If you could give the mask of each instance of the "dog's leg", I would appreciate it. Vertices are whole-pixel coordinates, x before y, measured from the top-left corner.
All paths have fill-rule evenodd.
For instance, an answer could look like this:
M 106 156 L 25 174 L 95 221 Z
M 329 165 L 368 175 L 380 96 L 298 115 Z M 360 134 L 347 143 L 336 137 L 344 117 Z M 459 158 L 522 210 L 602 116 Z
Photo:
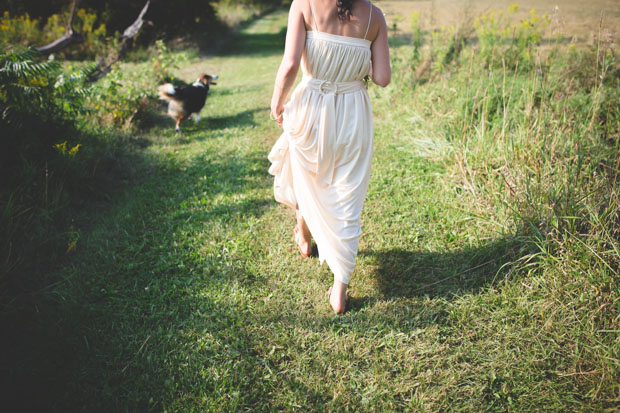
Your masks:
M 182 118 L 180 117 L 178 118 L 177 118 L 175 130 L 176 133 L 180 133 L 181 131 L 180 125 Z
M 197 123 L 201 120 L 201 116 L 200 113 L 196 113 L 195 115 L 194 113 L 194 122 Z

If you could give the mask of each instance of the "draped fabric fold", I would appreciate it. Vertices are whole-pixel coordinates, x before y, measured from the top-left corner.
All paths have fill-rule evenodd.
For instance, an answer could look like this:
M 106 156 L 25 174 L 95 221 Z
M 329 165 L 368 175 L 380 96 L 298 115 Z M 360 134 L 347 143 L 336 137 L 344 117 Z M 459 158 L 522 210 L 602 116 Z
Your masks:
M 363 89 L 364 85 L 362 81 L 343 82 L 336 82 L 320 79 L 309 78 L 303 78 L 302 83 L 305 87 L 310 88 L 319 93 L 322 97 L 318 135 L 317 174 L 319 180 L 324 183 L 328 184 L 332 183 L 336 148 L 334 144 L 336 141 L 329 138 L 332 126 L 336 121 L 336 95 L 350 93 Z
M 332 184 L 334 165 L 334 159 L 335 141 L 327 139 L 330 132 L 330 126 L 335 123 L 335 94 L 331 93 L 322 95 L 322 101 L 318 136 L 317 173 L 318 180 L 327 184 Z
M 303 79 L 295 89 L 283 113 L 283 133 L 274 145 L 269 155 L 271 164 L 269 171 L 274 177 L 274 195 L 276 200 L 293 208 L 298 207 L 307 224 L 318 247 L 320 263 L 326 260 L 336 279 L 347 284 L 354 269 L 361 229 L 360 218 L 370 174 L 373 132 L 370 99 L 361 79 L 367 74 L 370 66 L 370 41 L 312 31 L 308 31 L 302 62 Z

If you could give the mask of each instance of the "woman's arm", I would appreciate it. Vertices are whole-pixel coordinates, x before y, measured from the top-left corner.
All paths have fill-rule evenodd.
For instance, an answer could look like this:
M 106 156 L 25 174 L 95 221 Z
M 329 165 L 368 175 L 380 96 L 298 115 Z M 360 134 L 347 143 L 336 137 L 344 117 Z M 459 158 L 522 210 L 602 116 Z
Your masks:
M 370 73 L 370 76 L 374 83 L 382 87 L 386 86 L 390 83 L 391 77 L 391 70 L 389 52 L 387 26 L 383 14 L 379 9 L 375 7 L 376 15 L 379 15 L 379 30 L 377 36 L 371 46 L 371 53 L 372 65 Z
M 278 125 L 282 127 L 282 114 L 284 107 L 284 103 L 290 90 L 293 85 L 297 75 L 306 37 L 306 30 L 302 11 L 300 5 L 301 1 L 294 0 L 289 11 L 288 24 L 286 39 L 285 50 L 283 58 L 277 74 L 271 104 L 271 114 L 276 117 Z

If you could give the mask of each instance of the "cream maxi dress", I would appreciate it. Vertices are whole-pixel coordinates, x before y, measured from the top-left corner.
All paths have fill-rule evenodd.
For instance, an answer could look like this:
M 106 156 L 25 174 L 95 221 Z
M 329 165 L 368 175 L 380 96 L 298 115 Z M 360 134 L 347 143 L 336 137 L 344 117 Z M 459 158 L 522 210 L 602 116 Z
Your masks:
M 368 28 L 363 39 L 319 32 L 314 17 L 315 30 L 306 32 L 306 42 L 301 61 L 303 79 L 295 89 L 283 111 L 283 132 L 271 150 L 269 158 L 272 164 L 268 171 L 274 176 L 274 194 L 277 201 L 300 210 L 318 247 L 320 263 L 327 262 L 336 279 L 347 285 L 354 270 L 361 228 L 360 217 L 370 176 L 373 142 L 373 125 L 370 99 L 362 80 L 370 71 L 371 42 L 366 39 Z

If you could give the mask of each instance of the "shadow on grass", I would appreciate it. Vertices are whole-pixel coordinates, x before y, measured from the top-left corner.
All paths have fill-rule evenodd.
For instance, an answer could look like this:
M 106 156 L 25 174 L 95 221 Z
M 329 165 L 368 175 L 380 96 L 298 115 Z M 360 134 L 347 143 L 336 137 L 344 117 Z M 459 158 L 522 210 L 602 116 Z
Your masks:
M 242 55 L 245 57 L 258 56 L 264 57 L 281 54 L 283 53 L 286 35 L 286 27 L 283 27 L 278 33 L 250 33 L 242 31 L 236 36 L 234 44 L 228 48 L 222 50 L 221 56 Z
M 152 109 L 145 111 L 135 122 L 138 128 L 142 131 L 148 132 L 150 129 L 157 128 L 163 128 L 170 127 L 174 130 L 175 121 L 167 114 L 168 103 L 162 100 L 158 100 Z
M 194 202 L 207 212 L 209 212 L 209 206 L 204 204 L 204 200 L 212 200 L 217 194 L 223 199 L 229 199 L 234 201 L 229 203 L 231 207 L 241 200 L 239 195 L 255 191 L 256 189 L 265 188 L 271 185 L 267 172 L 269 161 L 262 153 L 254 152 L 243 155 L 235 153 L 219 152 L 214 147 L 191 159 L 188 164 L 179 164 L 173 159 L 163 160 L 161 181 L 156 183 L 160 187 L 152 189 L 158 192 L 164 191 L 167 197 L 164 203 L 169 202 L 182 203 L 185 209 Z
M 244 327 L 253 324 L 251 308 L 237 304 L 244 299 L 227 298 L 263 282 L 262 278 L 247 269 L 245 261 L 234 253 L 237 224 L 262 216 L 269 201 L 250 194 L 257 188 L 264 188 L 272 183 L 266 178 L 266 161 L 261 153 L 238 154 L 209 152 L 195 157 L 187 164 L 165 163 L 144 186 L 133 189 L 127 194 L 128 203 L 113 215 L 115 222 L 96 238 L 94 249 L 105 248 L 95 261 L 90 259 L 94 288 L 67 291 L 73 306 L 82 313 L 77 321 L 70 310 L 60 322 L 60 329 L 77 323 L 79 332 L 70 339 L 74 354 L 80 355 L 80 362 L 72 365 L 71 384 L 76 387 L 78 377 L 89 378 L 75 389 L 79 399 L 66 398 L 59 403 L 68 410 L 77 405 L 89 406 L 100 405 L 108 411 L 135 410 L 163 410 L 179 399 L 179 388 L 199 399 L 221 389 L 238 394 L 243 406 L 270 399 L 263 393 L 268 385 L 258 385 L 268 373 L 257 349 L 256 338 Z M 80 284 L 81 273 L 89 260 L 84 260 L 83 265 L 67 277 L 67 286 L 73 278 Z M 201 235 L 209 225 L 226 228 L 222 231 L 209 231 L 215 238 L 204 239 Z M 88 349 L 79 337 L 88 337 Z
M 267 113 L 268 109 L 267 107 L 260 108 L 250 109 L 226 116 L 210 116 L 207 110 L 203 110 L 201 120 L 196 123 L 192 121 L 187 121 L 182 124 L 182 129 L 187 135 L 196 134 L 202 131 L 210 131 L 229 128 L 233 127 L 237 128 L 248 127 L 254 127 L 258 125 L 254 121 L 254 113 L 264 112 Z
M 211 148 L 187 161 L 180 161 L 173 156 L 136 154 L 130 144 L 109 156 L 114 167 L 107 177 L 116 190 L 98 187 L 102 201 L 91 207 L 88 218 L 96 217 L 97 224 L 81 233 L 73 253 L 59 251 L 67 257 L 65 266 L 56 273 L 48 266 L 41 270 L 47 288 L 25 293 L 19 300 L 5 296 L 9 309 L 0 313 L 0 324 L 7 335 L 0 346 L 0 406 L 7 411 L 177 411 L 184 410 L 173 402 L 194 397 L 198 404 L 208 399 L 214 403 L 204 410 L 218 411 L 215 392 L 238 398 L 237 405 L 254 406 L 263 411 L 268 409 L 272 384 L 264 384 L 270 372 L 250 327 L 255 321 L 250 301 L 243 298 L 245 290 L 264 281 L 263 276 L 249 269 L 257 247 L 237 252 L 236 245 L 246 242 L 248 223 L 256 222 L 273 202 L 271 196 L 264 198 L 261 190 L 272 185 L 265 153 Z M 213 118 L 206 111 L 200 124 L 187 123 L 187 133 L 206 140 L 213 134 L 199 132 L 254 126 L 254 113 L 267 110 L 261 108 Z M 251 55 L 281 53 L 284 42 L 284 31 L 276 34 L 241 34 L 227 53 Z M 163 108 L 161 113 L 152 112 L 143 120 L 142 129 L 175 127 Z M 99 157 L 97 171 L 106 171 L 107 158 Z M 142 148 L 151 145 L 149 140 L 137 139 L 131 143 Z M 76 167 L 76 174 L 90 172 Z
M 376 262 L 377 268 L 375 273 L 382 295 L 387 298 L 424 296 L 449 298 L 468 293 L 474 293 L 504 277 L 509 269 L 509 264 L 524 254 L 526 250 L 523 239 L 515 238 L 507 238 L 497 240 L 480 248 L 468 248 L 452 252 L 425 252 L 397 249 L 378 251 L 361 251 L 360 256 L 369 256 Z
M 264 88 L 260 85 L 255 84 L 250 86 L 244 85 L 243 87 L 239 86 L 235 87 L 230 87 L 218 86 L 216 90 L 215 87 L 212 92 L 210 92 L 209 96 L 213 93 L 213 96 L 227 96 L 234 95 L 239 96 L 243 94 L 253 94 L 263 89 Z
M 243 242 L 240 224 L 262 216 L 272 201 L 254 194 L 256 190 L 272 185 L 266 173 L 268 162 L 263 153 L 218 153 L 214 150 L 195 157 L 186 164 L 169 159 L 153 160 L 148 180 L 135 187 L 128 187 L 97 231 L 81 242 L 78 253 L 59 276 L 59 283 L 49 290 L 32 297 L 33 307 L 19 313 L 3 314 L 0 320 L 13 334 L 0 346 L 1 402 L 9 412 L 14 405 L 20 411 L 74 411 L 88 405 L 102 411 L 160 411 L 178 397 L 178 385 L 198 397 L 217 388 L 239 393 L 243 406 L 259 401 L 268 403 L 269 397 L 263 393 L 269 385 L 258 385 L 269 372 L 255 350 L 255 337 L 242 327 L 253 324 L 252 310 L 227 299 L 227 295 L 238 294 L 264 280 L 246 268 L 246 257 L 234 254 L 235 243 Z M 217 239 L 204 239 L 201 235 L 208 226 L 225 229 L 213 232 Z M 201 335 L 211 337 L 205 342 L 195 341 Z M 188 355 L 193 361 L 187 365 Z
M 191 119 L 185 121 L 181 123 L 182 134 L 174 134 L 175 121 L 165 113 L 166 108 L 164 107 L 156 111 L 151 111 L 142 118 L 140 127 L 145 130 L 157 128 L 166 130 L 167 128 L 176 138 L 176 143 L 188 143 L 192 141 L 198 141 L 206 139 L 208 136 L 200 132 L 220 130 L 230 128 L 254 127 L 258 125 L 254 120 L 254 113 L 269 112 L 267 107 L 262 108 L 250 109 L 226 116 L 211 116 L 205 108 L 201 113 L 201 120 L 197 122 Z M 149 145 L 145 144 L 139 145 L 143 147 Z
M 451 302 L 463 295 L 481 293 L 483 289 L 496 285 L 510 273 L 510 264 L 531 251 L 523 239 L 514 237 L 500 239 L 482 247 L 464 249 L 452 252 L 426 252 L 395 249 L 375 251 L 365 250 L 359 252 L 359 258 L 365 258 L 368 264 L 377 266 L 374 272 L 380 294 L 369 296 L 359 296 L 352 292 L 350 299 L 349 310 L 344 316 L 319 318 L 314 315 L 302 313 L 291 314 L 286 318 L 282 318 L 279 314 L 263 322 L 278 322 L 297 326 L 302 325 L 318 332 L 329 330 L 348 332 L 354 331 L 362 335 L 371 335 L 375 332 L 386 331 L 396 331 L 408 334 L 434 326 L 444 326 L 450 323 Z

